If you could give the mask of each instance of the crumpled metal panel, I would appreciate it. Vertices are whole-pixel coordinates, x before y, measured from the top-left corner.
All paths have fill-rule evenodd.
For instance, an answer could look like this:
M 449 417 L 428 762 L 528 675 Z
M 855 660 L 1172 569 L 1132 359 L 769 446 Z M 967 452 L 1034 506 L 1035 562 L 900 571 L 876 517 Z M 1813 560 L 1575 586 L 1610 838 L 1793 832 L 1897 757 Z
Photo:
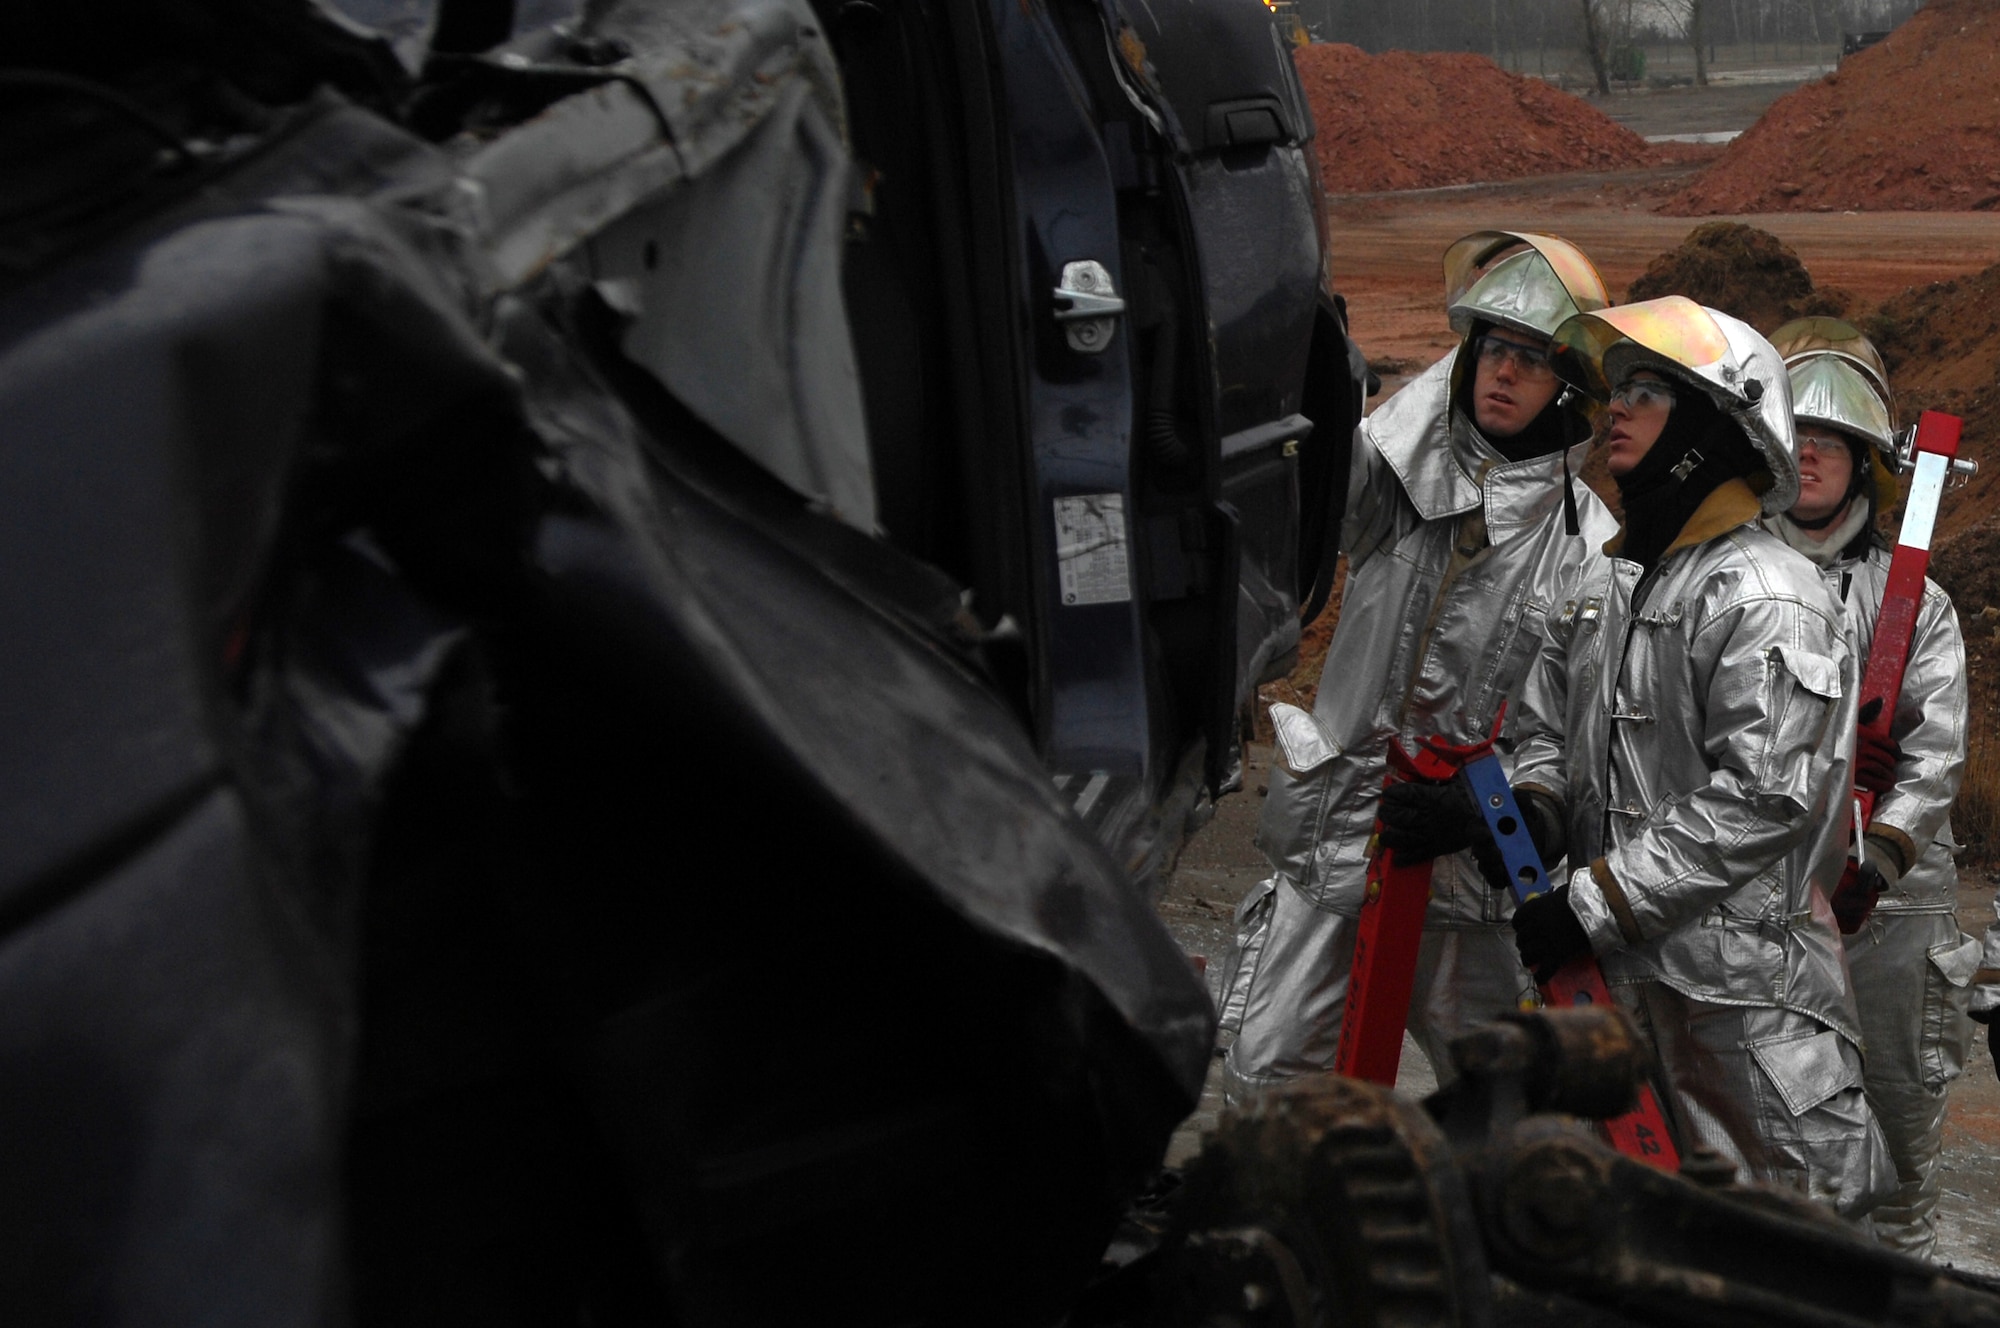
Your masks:
M 602 1263 L 668 1295 L 684 1322 L 798 1321 L 785 1286 L 827 1305 L 930 1314 L 1005 1282 L 990 1311 L 1047 1316 L 1089 1276 L 1115 1212 L 1198 1095 L 1213 1021 L 1205 992 L 1163 927 L 1051 786 L 1016 719 L 990 694 L 976 649 L 952 634 L 953 587 L 784 491 L 617 349 L 622 320 L 572 258 L 517 289 L 496 286 L 447 155 L 328 99 L 148 233 L 124 235 L 0 301 L 9 580 L 0 595 L 0 693 L 8 709 L 0 921 L 0 1083 L 0 1156 L 36 1242 L 0 1259 L 0 1301 L 95 1322 L 338 1323 L 346 1312 L 603 1314 Z M 860 1251 L 789 1283 L 728 1273 L 802 1231 L 812 1251 Z M 577 1253 L 548 1244 L 549 1226 L 600 1234 Z M 409 1212 L 450 1212 L 443 1230 L 397 1224 Z
M 632 321 L 620 339 L 623 350 L 696 414 L 782 480 L 865 532 L 876 530 L 876 496 L 857 371 L 839 277 L 847 209 L 848 159 L 804 86 L 796 82 L 733 155 L 713 167 L 697 188 L 676 188 L 636 208 L 588 242 L 587 259 L 605 297 Z
M 593 38 L 625 42 L 637 53 L 614 68 L 616 79 L 559 101 L 533 120 L 467 151 L 457 196 L 438 201 L 481 241 L 495 291 L 517 287 L 582 244 L 633 324 L 626 349 L 706 421 L 780 479 L 866 532 L 876 530 L 874 482 L 840 276 L 850 165 L 843 142 L 845 118 L 836 69 L 805 0 L 678 0 L 670 4 L 619 4 L 593 17 Z
M 350 938 L 375 804 L 460 630 L 418 602 L 362 528 L 423 497 L 426 467 L 396 446 L 508 381 L 495 367 L 453 363 L 448 291 L 404 282 L 422 263 L 375 261 L 306 217 L 234 209 L 220 186 L 214 216 L 179 217 L 147 245 L 111 248 L 54 273 L 0 305 L 0 393 L 11 418 L 5 503 L 10 577 L 0 607 L 5 718 L 6 848 L 0 875 L 0 999 L 10 1011 L 0 1048 L 0 1138 L 13 1228 L 39 1234 L 0 1268 L 0 1297 L 18 1312 L 99 1323 L 321 1324 L 343 1317 L 338 1164 L 356 1010 Z M 335 115 L 304 148 L 366 147 Z

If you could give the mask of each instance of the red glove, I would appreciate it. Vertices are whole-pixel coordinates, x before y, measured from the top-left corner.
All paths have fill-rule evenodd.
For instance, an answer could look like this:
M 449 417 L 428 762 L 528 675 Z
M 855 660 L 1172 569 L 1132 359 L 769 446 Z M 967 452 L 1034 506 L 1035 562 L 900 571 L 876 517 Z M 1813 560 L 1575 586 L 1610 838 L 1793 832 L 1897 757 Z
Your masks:
M 1842 935 L 1852 935 L 1862 928 L 1887 885 L 1881 871 L 1872 863 L 1858 863 L 1850 858 L 1829 902 Z
M 1860 731 L 1857 736 L 1855 764 L 1855 784 L 1879 796 L 1885 795 L 1896 784 L 1896 769 L 1902 757 L 1899 745 L 1891 738 L 1876 735 L 1869 731 Z
M 1885 795 L 1896 783 L 1896 769 L 1902 758 L 1900 746 L 1885 733 L 1877 734 L 1868 728 L 1880 713 L 1882 702 L 1879 696 L 1862 708 L 1857 720 L 1862 727 L 1858 730 L 1854 766 L 1854 781 L 1857 787 L 1865 789 L 1879 797 Z

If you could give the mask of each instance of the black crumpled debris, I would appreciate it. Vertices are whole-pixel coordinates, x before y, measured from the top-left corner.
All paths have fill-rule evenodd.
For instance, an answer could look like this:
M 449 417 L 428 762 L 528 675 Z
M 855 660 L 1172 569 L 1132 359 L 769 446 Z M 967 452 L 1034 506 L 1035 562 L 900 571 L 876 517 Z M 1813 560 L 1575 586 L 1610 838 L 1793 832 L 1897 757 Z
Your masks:
M 1156 919 L 1054 792 L 1017 722 L 986 686 L 941 577 L 830 524 L 742 469 L 684 410 L 631 377 L 592 329 L 604 312 L 560 265 L 531 289 L 489 300 L 435 212 L 324 191 L 344 160 L 413 188 L 442 175 L 429 149 L 331 104 L 234 178 L 156 224 L 44 274 L 0 303 L 0 558 L 0 781 L 0 1230 L 0 1300 L 36 1321 L 225 1323 L 659 1321 L 742 1323 L 817 1318 L 1046 1318 L 1089 1274 L 1117 1212 L 1198 1094 L 1212 1024 L 1205 993 Z

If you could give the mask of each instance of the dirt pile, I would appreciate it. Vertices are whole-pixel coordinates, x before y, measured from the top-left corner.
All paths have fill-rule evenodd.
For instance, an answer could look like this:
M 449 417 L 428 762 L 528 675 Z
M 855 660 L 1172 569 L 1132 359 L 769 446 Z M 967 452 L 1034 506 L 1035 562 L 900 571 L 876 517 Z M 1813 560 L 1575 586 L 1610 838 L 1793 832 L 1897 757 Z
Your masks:
M 1736 316 L 1766 334 L 1794 318 L 1809 315 L 1845 316 L 1853 302 L 1851 295 L 1837 288 L 1817 289 L 1797 253 L 1768 231 L 1733 222 L 1709 222 L 1696 227 L 1678 248 L 1656 257 L 1626 293 L 1627 303 L 1678 294 Z
M 1349 44 L 1318 43 L 1294 50 L 1295 60 L 1317 124 L 1317 148 L 1325 188 L 1337 194 L 1412 189 L 1586 170 L 1614 170 L 1653 164 L 1656 156 L 1641 137 L 1619 125 L 1582 100 L 1539 81 L 1510 73 L 1477 54 L 1392 52 L 1372 56 Z
M 1988 210 L 2000 205 L 2000 11 L 1988 0 L 1934 0 L 1881 43 L 1844 61 L 1838 71 L 1781 99 L 1661 210 L 1681 215 L 1806 210 Z
M 1968 617 L 1986 606 L 2000 607 L 2000 485 L 2000 340 L 2000 265 L 1956 280 L 1913 288 L 1883 304 L 1859 323 L 1881 351 L 1890 369 L 1899 424 L 1913 424 L 1922 409 L 1939 409 L 1965 419 L 1962 453 L 1980 462 L 1982 470 L 1966 487 L 1948 492 L 1940 512 L 1932 573 Z

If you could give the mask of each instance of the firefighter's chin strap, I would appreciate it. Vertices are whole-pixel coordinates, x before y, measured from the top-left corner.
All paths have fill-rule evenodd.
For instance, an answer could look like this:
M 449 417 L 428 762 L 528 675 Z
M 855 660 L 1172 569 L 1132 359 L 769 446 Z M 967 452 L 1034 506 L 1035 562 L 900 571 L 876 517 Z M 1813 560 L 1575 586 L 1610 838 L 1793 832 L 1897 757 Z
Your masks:
M 1573 409 L 1575 402 L 1574 389 L 1565 387 L 1557 403 L 1563 412 L 1565 441 L 1562 450 L 1563 490 L 1563 503 L 1565 534 L 1571 537 L 1580 537 L 1580 523 L 1569 460 L 1569 454 L 1575 442 L 1567 435 L 1585 422 L 1579 412 Z

